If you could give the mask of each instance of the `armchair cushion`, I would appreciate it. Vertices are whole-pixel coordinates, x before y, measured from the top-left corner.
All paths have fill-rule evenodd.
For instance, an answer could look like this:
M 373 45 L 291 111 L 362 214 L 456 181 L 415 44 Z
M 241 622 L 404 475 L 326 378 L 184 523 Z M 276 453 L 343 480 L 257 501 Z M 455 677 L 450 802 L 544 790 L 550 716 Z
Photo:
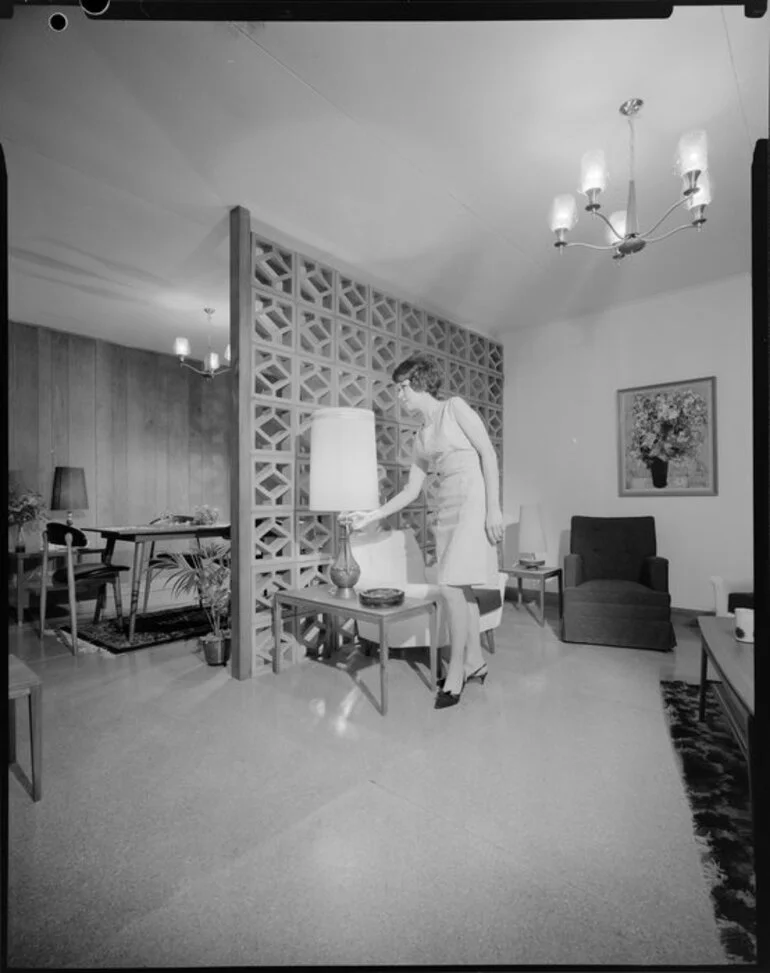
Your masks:
M 571 552 L 582 555 L 584 581 L 600 578 L 641 582 L 642 564 L 644 557 L 656 554 L 656 546 L 654 518 L 650 516 L 606 518 L 576 516 L 572 518 L 571 541 Z
M 750 592 L 740 592 L 736 591 L 728 594 L 727 605 L 727 609 L 728 613 L 734 613 L 737 608 L 743 608 L 754 609 L 754 595 Z

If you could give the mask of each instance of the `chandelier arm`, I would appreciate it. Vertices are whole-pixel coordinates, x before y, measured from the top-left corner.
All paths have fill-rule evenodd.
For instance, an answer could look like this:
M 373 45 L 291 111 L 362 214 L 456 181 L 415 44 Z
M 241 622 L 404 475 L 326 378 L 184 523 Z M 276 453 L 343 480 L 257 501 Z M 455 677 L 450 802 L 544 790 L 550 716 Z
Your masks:
M 576 246 L 588 248 L 596 250 L 605 251 L 616 249 L 616 245 L 602 246 L 594 245 L 577 241 L 570 241 L 564 244 L 567 247 L 572 247 Z
M 677 200 L 651 228 L 640 236 L 644 239 L 648 239 L 650 234 L 654 232 L 667 218 L 672 212 L 687 201 L 687 197 L 682 197 L 681 199 Z
M 649 243 L 658 242 L 682 230 L 693 229 L 699 228 L 693 223 L 687 223 L 679 226 L 656 238 L 646 238 L 646 242 Z
M 620 235 L 607 217 L 599 211 L 593 211 L 592 215 L 598 217 L 608 226 L 618 239 L 619 243 L 623 241 L 624 237 Z M 608 247 L 603 247 L 600 249 L 614 249 L 615 245 L 614 243 Z

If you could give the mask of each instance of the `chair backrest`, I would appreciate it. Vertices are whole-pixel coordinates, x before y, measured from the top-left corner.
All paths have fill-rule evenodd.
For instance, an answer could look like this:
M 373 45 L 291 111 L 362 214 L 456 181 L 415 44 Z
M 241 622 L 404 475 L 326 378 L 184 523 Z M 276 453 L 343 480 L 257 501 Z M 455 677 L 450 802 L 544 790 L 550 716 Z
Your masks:
M 583 580 L 603 579 L 622 580 L 639 582 L 644 557 L 656 554 L 656 539 L 654 516 L 628 517 L 597 517 L 573 516 L 571 520 L 570 552 L 581 555 L 583 562 Z
M 390 586 L 425 582 L 425 565 L 422 553 L 411 528 L 402 530 L 391 530 L 355 532 L 351 534 L 351 547 L 355 558 L 361 569 L 361 576 L 357 587 Z
M 71 543 L 74 548 L 88 547 L 88 540 L 85 533 L 76 527 L 67 525 L 66 523 L 48 521 L 43 533 L 48 543 L 57 545 L 66 546 L 66 538 L 67 534 L 71 535 L 72 539 Z

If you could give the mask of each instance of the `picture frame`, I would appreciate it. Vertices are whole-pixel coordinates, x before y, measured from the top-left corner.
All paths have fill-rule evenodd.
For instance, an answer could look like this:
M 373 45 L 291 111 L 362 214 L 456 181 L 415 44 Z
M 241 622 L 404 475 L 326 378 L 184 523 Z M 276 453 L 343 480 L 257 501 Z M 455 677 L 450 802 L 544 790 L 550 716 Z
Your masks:
M 617 391 L 618 455 L 618 492 L 620 497 L 675 497 L 716 496 L 718 492 L 717 466 L 716 395 L 716 376 L 707 377 L 622 389 Z

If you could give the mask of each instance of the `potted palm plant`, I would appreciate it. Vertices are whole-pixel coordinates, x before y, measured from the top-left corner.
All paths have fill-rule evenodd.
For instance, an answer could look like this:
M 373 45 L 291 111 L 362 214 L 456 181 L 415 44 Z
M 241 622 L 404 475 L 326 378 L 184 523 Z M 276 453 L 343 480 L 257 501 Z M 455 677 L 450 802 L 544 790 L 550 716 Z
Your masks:
M 172 584 L 172 591 L 175 596 L 197 595 L 210 627 L 210 632 L 198 639 L 208 665 L 226 665 L 230 655 L 230 631 L 229 627 L 231 580 L 231 555 L 229 542 L 213 541 L 188 552 L 166 552 L 158 557 L 165 562 L 163 566 L 169 570 L 165 585 Z

